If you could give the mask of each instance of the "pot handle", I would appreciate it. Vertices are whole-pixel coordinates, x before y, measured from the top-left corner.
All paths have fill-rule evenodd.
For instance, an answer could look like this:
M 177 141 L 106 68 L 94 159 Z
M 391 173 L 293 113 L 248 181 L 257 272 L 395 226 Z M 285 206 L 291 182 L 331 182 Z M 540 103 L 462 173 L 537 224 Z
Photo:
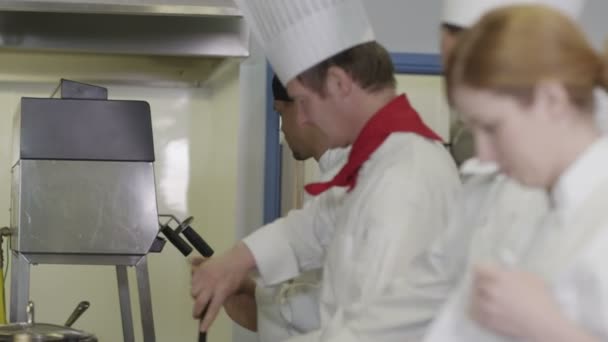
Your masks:
M 27 324 L 31 325 L 35 323 L 35 310 L 33 301 L 29 301 L 26 309 L 27 315 Z
M 87 301 L 81 301 L 71 314 L 64 325 L 67 327 L 71 327 L 90 306 L 90 303 Z

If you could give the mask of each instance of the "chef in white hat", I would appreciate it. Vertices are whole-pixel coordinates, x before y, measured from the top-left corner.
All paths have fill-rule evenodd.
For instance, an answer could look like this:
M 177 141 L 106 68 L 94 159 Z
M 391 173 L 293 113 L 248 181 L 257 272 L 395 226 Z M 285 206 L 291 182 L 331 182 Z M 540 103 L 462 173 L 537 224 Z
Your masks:
M 460 185 L 456 167 L 436 133 L 426 126 L 405 96 L 396 94 L 393 65 L 388 52 L 376 42 L 361 0 L 239 0 L 237 3 L 254 35 L 260 42 L 273 68 L 296 102 L 301 122 L 313 123 L 326 134 L 331 148 L 352 146 L 347 162 L 331 181 L 307 185 L 306 190 L 316 197 L 310 205 L 319 207 L 322 214 L 314 219 L 330 222 L 324 225 L 287 226 L 279 222 L 262 228 L 219 258 L 209 261 L 193 273 L 192 294 L 195 299 L 194 315 L 198 317 L 208 305 L 201 329 L 206 330 L 226 297 L 236 290 L 241 280 L 252 270 L 257 270 L 265 284 L 269 285 L 292 278 L 305 270 L 323 267 L 320 304 L 321 329 L 294 338 L 289 341 L 399 341 L 403 333 L 402 328 L 386 323 L 398 310 L 390 299 L 393 295 L 392 283 L 405 273 L 412 258 L 421 252 L 447 223 L 447 209 Z

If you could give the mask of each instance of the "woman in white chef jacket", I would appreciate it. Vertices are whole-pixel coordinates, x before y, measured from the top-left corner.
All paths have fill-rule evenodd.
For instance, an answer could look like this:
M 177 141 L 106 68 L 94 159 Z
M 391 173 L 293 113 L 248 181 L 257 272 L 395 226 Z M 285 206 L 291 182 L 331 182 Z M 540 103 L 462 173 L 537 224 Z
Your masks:
M 496 162 L 501 170 L 525 185 L 546 188 L 551 200 L 551 208 L 543 223 L 521 238 L 519 248 L 497 251 L 504 256 L 499 264 L 479 265 L 470 271 L 462 285 L 450 300 L 427 334 L 425 341 L 564 341 L 575 342 L 608 340 L 608 270 L 605 265 L 608 242 L 608 214 L 605 209 L 608 198 L 608 138 L 602 137 L 594 118 L 594 88 L 599 87 L 608 88 L 608 63 L 592 48 L 579 28 L 563 14 L 547 7 L 528 5 L 501 8 L 491 12 L 462 37 L 448 64 L 447 81 L 450 101 L 472 127 L 478 158 Z
M 391 299 L 401 307 L 399 314 L 391 317 L 395 324 L 402 326 L 408 341 L 416 341 L 420 339 L 455 289 L 456 290 L 468 268 L 480 261 L 499 260 L 501 256 L 496 246 L 502 249 L 517 247 L 519 240 L 541 221 L 548 211 L 548 197 L 543 189 L 526 187 L 501 173 L 496 164 L 487 160 L 482 161 L 467 153 L 468 141 L 452 140 L 455 145 L 454 158 L 460 161 L 469 156 L 460 169 L 464 185 L 452 206 L 447 227 L 440 237 L 423 253 L 415 259 L 407 276 L 398 286 L 397 297 Z M 486 13 L 496 8 L 523 3 L 541 3 L 555 8 L 574 19 L 580 17 L 585 2 L 581 0 L 445 0 L 443 5 L 441 51 L 445 64 L 459 38 Z M 467 128 L 460 136 L 472 136 Z

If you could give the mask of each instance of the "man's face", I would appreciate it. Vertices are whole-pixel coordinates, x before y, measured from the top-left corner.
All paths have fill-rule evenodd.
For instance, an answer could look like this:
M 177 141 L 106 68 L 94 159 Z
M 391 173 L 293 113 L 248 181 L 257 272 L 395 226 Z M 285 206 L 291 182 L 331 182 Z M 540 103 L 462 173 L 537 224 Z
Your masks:
M 348 126 L 345 121 L 345 117 L 341 115 L 343 111 L 341 106 L 339 97 L 331 92 L 327 92 L 322 95 L 303 85 L 297 78 L 288 83 L 287 87 L 290 96 L 294 99 L 297 109 L 298 122 L 300 125 L 311 124 L 319 128 L 323 134 L 327 137 L 330 148 L 342 147 L 348 145 Z
M 294 159 L 299 160 L 306 160 L 313 157 L 313 147 L 314 141 L 311 139 L 315 139 L 314 130 L 318 129 L 309 124 L 302 124 L 298 123 L 297 114 L 297 109 L 295 103 L 291 102 L 275 100 L 274 103 L 274 108 L 281 116 L 281 129 L 284 135 L 286 141 L 293 154 Z

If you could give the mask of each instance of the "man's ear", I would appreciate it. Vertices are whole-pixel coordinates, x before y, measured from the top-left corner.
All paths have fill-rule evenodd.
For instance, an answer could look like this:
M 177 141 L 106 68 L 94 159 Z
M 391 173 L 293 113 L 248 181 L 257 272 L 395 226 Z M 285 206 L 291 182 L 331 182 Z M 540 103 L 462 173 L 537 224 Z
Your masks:
M 327 91 L 330 95 L 334 95 L 343 98 L 349 96 L 353 90 L 354 82 L 351 76 L 343 69 L 339 67 L 335 66 L 331 66 L 327 72 L 326 87 Z

